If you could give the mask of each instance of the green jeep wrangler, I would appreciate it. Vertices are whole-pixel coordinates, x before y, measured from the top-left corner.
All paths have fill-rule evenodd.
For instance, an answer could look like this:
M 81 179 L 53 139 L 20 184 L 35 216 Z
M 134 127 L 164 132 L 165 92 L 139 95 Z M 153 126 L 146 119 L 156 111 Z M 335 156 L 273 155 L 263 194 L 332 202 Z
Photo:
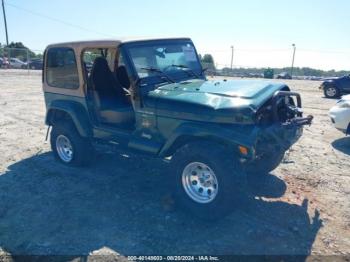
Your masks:
M 273 83 L 264 81 L 226 80 L 207 80 L 192 41 L 187 38 L 173 38 L 169 39 L 96 41 L 88 41 L 64 43 L 49 45 L 44 53 L 43 86 L 47 111 L 45 124 L 52 128 L 50 141 L 54 155 L 61 162 L 68 165 L 84 165 L 93 161 L 95 149 L 115 148 L 119 150 L 137 152 L 169 160 L 170 164 L 168 175 L 173 182 L 174 195 L 179 203 L 190 211 L 203 218 L 212 219 L 222 217 L 241 201 L 244 195 L 247 176 L 263 176 L 277 167 L 283 158 L 285 151 L 298 140 L 302 133 L 302 127 L 311 123 L 313 116 L 302 117 L 300 94 L 292 92 L 285 84 Z

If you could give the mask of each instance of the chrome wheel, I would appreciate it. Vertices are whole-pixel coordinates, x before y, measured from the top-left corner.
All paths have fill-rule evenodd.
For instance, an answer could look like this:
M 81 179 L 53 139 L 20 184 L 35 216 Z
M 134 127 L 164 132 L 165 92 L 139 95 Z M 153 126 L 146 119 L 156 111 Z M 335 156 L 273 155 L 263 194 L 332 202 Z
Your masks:
M 182 174 L 182 184 L 185 191 L 190 198 L 196 202 L 205 204 L 210 202 L 214 200 L 217 195 L 218 191 L 218 182 L 215 174 L 211 168 L 204 163 L 196 162 L 192 162 L 185 167 Z
M 326 93 L 329 97 L 333 97 L 336 96 L 337 92 L 336 88 L 332 87 L 328 87 L 327 89 L 326 87 Z
M 56 147 L 58 155 L 62 161 L 66 162 L 66 163 L 70 162 L 73 158 L 73 149 L 72 145 L 70 141 L 67 137 L 63 135 L 59 135 L 56 139 Z

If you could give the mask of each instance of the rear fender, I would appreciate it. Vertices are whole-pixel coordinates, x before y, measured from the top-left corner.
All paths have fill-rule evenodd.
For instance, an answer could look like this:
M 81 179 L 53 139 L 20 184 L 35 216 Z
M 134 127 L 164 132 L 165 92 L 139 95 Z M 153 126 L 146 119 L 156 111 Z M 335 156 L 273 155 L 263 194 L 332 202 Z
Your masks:
M 93 133 L 92 128 L 88 114 L 87 110 L 80 103 L 73 101 L 59 100 L 55 100 L 48 106 L 48 110 L 47 112 L 45 121 L 46 125 L 53 125 L 55 120 L 56 112 L 63 112 L 67 114 L 71 119 L 80 135 L 84 137 L 91 137 Z

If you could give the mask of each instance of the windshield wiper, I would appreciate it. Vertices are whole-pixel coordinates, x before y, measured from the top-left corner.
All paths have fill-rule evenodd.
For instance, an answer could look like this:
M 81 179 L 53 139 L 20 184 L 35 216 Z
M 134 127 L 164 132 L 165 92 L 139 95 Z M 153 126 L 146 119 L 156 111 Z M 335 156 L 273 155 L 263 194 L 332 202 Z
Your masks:
M 185 69 L 188 69 L 186 70 L 182 70 L 184 71 L 191 74 L 191 76 L 195 76 L 196 78 L 200 78 L 200 76 L 196 73 L 195 72 L 195 71 L 188 67 L 188 66 L 180 64 L 173 64 L 169 66 L 174 67 Z
M 157 68 L 149 67 L 141 67 L 140 69 L 151 72 L 155 72 L 158 73 L 163 76 L 169 81 L 167 82 L 176 83 L 176 81 L 175 81 L 165 73 L 161 70 Z

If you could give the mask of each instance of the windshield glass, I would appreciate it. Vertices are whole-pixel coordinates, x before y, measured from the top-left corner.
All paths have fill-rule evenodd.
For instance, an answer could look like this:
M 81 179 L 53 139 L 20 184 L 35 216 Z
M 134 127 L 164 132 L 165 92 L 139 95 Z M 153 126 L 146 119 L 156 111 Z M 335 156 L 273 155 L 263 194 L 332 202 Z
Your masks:
M 181 78 L 194 76 L 201 73 L 201 66 L 198 60 L 197 54 L 193 45 L 191 42 L 182 42 L 176 41 L 172 42 L 160 43 L 158 41 L 153 43 L 144 43 L 130 46 L 128 50 L 130 57 L 139 78 L 160 77 L 165 74 L 177 79 Z M 189 70 L 195 73 L 193 74 L 188 74 Z

